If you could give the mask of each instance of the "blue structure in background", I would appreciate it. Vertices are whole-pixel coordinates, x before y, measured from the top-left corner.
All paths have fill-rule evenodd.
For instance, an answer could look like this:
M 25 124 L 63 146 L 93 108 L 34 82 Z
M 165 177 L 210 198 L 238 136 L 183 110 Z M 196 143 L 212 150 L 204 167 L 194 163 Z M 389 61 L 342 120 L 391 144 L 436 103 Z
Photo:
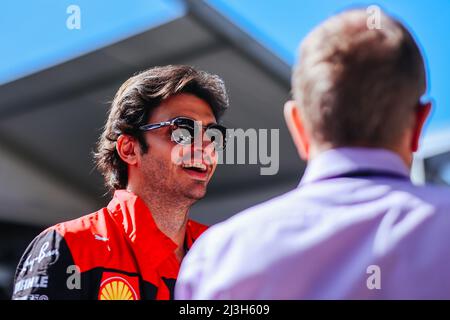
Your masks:
M 91 0 L 20 0 L 16 1 L 4 1 L 1 6 L 2 10 L 0 21 L 0 85 L 52 66 L 69 60 L 157 26 L 164 23 L 177 18 L 185 14 L 186 8 L 182 1 L 172 0 L 131 0 L 127 1 Z M 76 5 L 80 8 L 81 26 L 80 30 L 72 30 L 66 27 L 66 22 L 70 15 L 66 9 L 72 5 Z
M 450 127 L 450 91 L 448 87 L 448 75 L 450 71 L 450 42 L 449 38 L 450 26 L 450 1 L 446 0 L 427 1 L 419 0 L 400 0 L 392 1 L 382 0 L 374 1 L 358 0 L 328 0 L 324 1 L 310 0 L 284 0 L 280 1 L 238 0 L 208 0 L 207 2 L 251 35 L 258 41 L 280 56 L 285 62 L 291 65 L 295 62 L 298 44 L 312 28 L 328 17 L 346 8 L 360 6 L 378 5 L 389 13 L 397 17 L 410 28 L 422 47 L 427 61 L 429 76 L 429 88 L 426 96 L 432 97 L 435 103 L 433 114 L 427 128 L 427 134 Z
M 86 0 L 48 0 L 32 1 L 10 1 L 2 4 L 3 13 L 0 22 L 0 84 L 11 81 L 46 68 L 61 63 L 184 15 L 187 10 L 183 0 L 132 0 L 128 1 Z M 450 122 L 450 91 L 447 87 L 447 75 L 450 71 L 450 42 L 447 35 L 450 30 L 450 0 L 427 1 L 419 0 L 374 1 L 336 0 L 319 1 L 315 0 L 263 0 L 206 0 L 206 2 L 277 55 L 289 65 L 294 64 L 298 43 L 313 27 L 331 15 L 348 7 L 378 5 L 390 13 L 398 17 L 410 27 L 424 50 L 427 61 L 429 74 L 429 89 L 427 95 L 435 100 L 434 112 L 427 128 L 427 132 L 442 131 Z M 82 26 L 80 30 L 69 30 L 66 26 L 67 17 L 66 8 L 73 3 L 81 8 Z

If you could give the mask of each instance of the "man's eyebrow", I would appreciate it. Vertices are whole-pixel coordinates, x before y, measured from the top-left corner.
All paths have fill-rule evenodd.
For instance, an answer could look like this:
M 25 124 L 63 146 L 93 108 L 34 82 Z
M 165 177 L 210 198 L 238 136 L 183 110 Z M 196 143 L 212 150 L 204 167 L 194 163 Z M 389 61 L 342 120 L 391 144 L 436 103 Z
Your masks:
M 215 120 L 213 120 L 209 122 L 205 122 L 201 120 L 196 120 L 195 118 L 191 118 L 193 119 L 197 122 L 201 122 L 203 124 L 201 125 L 207 126 L 212 125 L 214 124 L 215 125 L 219 123 Z

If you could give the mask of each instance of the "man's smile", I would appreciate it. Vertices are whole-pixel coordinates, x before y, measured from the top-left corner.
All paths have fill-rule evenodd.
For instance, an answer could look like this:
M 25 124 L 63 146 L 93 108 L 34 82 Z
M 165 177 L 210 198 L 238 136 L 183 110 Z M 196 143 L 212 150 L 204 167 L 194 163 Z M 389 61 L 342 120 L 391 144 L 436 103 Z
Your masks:
M 194 162 L 183 163 L 181 166 L 182 170 L 187 173 L 190 177 L 196 180 L 205 181 L 207 181 L 209 177 L 209 173 L 211 170 L 211 166 L 209 166 L 202 162 L 198 161 L 192 161 Z

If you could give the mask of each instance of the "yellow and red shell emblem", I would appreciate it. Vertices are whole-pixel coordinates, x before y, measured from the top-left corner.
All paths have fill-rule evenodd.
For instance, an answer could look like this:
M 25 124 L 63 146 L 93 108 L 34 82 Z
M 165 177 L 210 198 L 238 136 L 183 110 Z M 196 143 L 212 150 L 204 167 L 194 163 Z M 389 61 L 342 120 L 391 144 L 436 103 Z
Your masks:
M 135 291 L 128 281 L 121 277 L 112 277 L 107 279 L 103 281 L 100 287 L 99 294 L 99 300 L 137 300 L 137 295 Z

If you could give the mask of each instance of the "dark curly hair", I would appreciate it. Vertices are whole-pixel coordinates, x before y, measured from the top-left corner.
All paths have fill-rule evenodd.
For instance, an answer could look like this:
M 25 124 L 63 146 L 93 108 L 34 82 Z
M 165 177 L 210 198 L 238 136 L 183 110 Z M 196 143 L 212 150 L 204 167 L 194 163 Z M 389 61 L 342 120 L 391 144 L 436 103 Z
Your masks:
M 164 100 L 179 93 L 190 93 L 207 102 L 210 106 L 218 121 L 227 108 L 229 103 L 224 83 L 220 77 L 206 72 L 197 70 L 191 66 L 179 65 L 157 66 L 141 72 L 128 79 L 118 90 L 111 104 L 107 121 L 102 134 L 99 139 L 94 157 L 97 167 L 104 177 L 106 186 L 111 190 L 126 188 L 128 181 L 128 172 L 126 163 L 121 159 L 116 150 L 116 141 L 121 134 L 126 134 L 135 137 L 138 141 L 144 154 L 148 151 L 148 147 L 139 127 L 147 123 L 152 110 Z

